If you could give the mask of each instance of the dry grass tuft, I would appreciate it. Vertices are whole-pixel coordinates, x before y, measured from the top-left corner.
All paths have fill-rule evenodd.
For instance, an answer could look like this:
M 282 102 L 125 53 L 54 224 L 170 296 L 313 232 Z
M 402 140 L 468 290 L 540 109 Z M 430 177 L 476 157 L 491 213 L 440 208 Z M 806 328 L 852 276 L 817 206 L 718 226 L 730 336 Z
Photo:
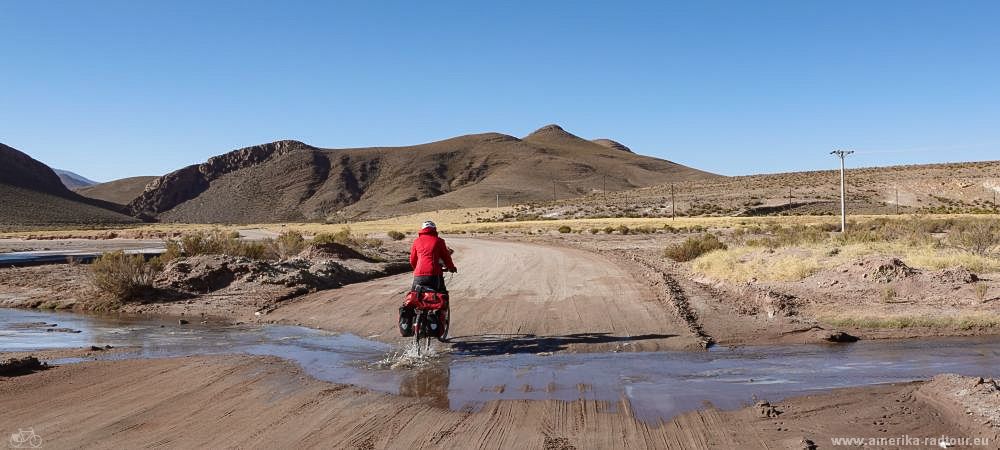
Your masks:
M 922 316 L 900 315 L 879 317 L 871 316 L 861 316 L 857 317 L 841 316 L 822 318 L 820 320 L 836 327 L 848 327 L 862 329 L 892 329 L 915 328 L 935 328 L 964 330 L 1000 328 L 1000 315 L 985 313 L 971 313 L 957 316 Z
M 707 233 L 697 237 L 689 237 L 679 244 L 668 247 L 664 250 L 664 255 L 669 258 L 680 262 L 684 262 L 693 260 L 698 257 L 707 253 L 719 250 L 725 250 L 727 247 L 715 235 Z
M 102 254 L 91 266 L 91 282 L 98 291 L 118 301 L 125 301 L 137 298 L 151 291 L 154 287 L 154 279 L 162 268 L 156 261 L 146 261 L 142 255 L 129 255 L 121 251 Z

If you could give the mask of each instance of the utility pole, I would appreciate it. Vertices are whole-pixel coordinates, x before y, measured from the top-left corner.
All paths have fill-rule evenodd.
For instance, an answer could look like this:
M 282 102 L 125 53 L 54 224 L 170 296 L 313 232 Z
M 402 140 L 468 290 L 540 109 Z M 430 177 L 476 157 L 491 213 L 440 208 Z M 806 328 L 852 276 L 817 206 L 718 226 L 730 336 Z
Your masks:
M 792 205 L 793 199 L 792 189 L 793 188 L 789 187 L 788 205 L 789 207 Z
M 899 198 L 898 185 L 895 189 L 895 214 L 898 215 L 899 213 Z
M 552 180 L 552 197 L 554 203 L 556 200 L 556 181 L 554 180 Z
M 603 177 L 603 187 L 602 191 L 604 200 L 605 206 L 607 205 L 607 177 L 606 173 Z
M 675 218 L 675 206 L 676 208 L 674 189 L 674 185 L 672 182 L 670 186 L 671 200 L 671 219 L 674 220 Z
M 496 207 L 499 208 L 500 206 L 500 194 L 497 194 L 496 199 Z
M 840 178 L 841 184 L 841 233 L 846 232 L 846 197 L 845 174 L 845 160 L 846 156 L 854 153 L 854 150 L 835 150 L 830 153 L 839 157 L 841 164 Z

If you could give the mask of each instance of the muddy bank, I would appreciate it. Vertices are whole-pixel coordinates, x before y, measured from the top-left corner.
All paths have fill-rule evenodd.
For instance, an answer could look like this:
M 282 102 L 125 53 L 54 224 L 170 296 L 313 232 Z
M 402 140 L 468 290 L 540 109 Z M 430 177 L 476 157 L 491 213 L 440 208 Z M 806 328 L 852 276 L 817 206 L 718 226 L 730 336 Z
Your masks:
M 832 437 L 973 437 L 997 439 L 996 422 L 967 410 L 994 412 L 999 406 L 993 382 L 959 377 L 940 377 L 930 382 L 846 389 L 726 412 L 711 408 L 678 416 L 665 424 L 648 424 L 633 418 L 627 402 L 565 401 L 495 401 L 476 411 L 449 411 L 421 401 L 313 380 L 293 365 L 275 358 L 235 356 L 219 358 L 189 358 L 73 364 L 15 378 L 0 378 L 0 424 L 33 429 L 44 439 L 46 448 L 114 448 L 165 445 L 176 447 L 446 448 L 803 448 L 803 441 L 829 448 Z
M 49 349 L 26 351 L 0 352 L 0 360 L 13 359 L 20 359 L 32 357 L 44 362 L 69 359 L 78 360 L 83 360 L 103 358 L 112 355 L 128 352 L 135 349 L 131 347 L 104 345 L 89 345 L 84 347 L 63 349 Z
M 743 306 L 749 296 L 725 291 L 716 286 L 696 280 L 685 267 L 661 256 L 664 246 L 682 241 L 686 235 L 574 235 L 550 234 L 532 236 L 510 236 L 499 239 L 534 242 L 555 246 L 578 249 L 597 254 L 622 267 L 627 267 L 634 277 L 647 281 L 653 289 L 652 293 L 664 307 L 677 317 L 702 344 L 716 344 L 729 346 L 808 343 L 823 343 L 838 344 L 856 340 L 854 335 L 836 327 L 823 325 L 812 318 L 797 314 L 775 314 L 765 309 L 749 311 Z M 765 292 L 753 293 L 765 302 L 774 301 L 781 303 L 781 294 Z
M 228 319 L 232 321 L 251 322 L 283 301 L 318 290 L 333 289 L 349 284 L 399 273 L 409 269 L 400 250 L 384 250 L 372 257 L 338 244 L 327 244 L 320 246 L 311 246 L 295 257 L 280 261 L 266 261 L 226 255 L 200 255 L 178 258 L 168 262 L 156 278 L 154 288 L 137 298 L 122 302 L 110 300 L 95 289 L 91 282 L 91 267 L 85 264 L 60 264 L 30 267 L 0 268 L 0 307 L 112 311 L 134 314 L 159 314 L 173 316 L 202 316 Z
M 600 254 L 619 263 L 631 263 L 644 267 L 637 274 L 662 278 L 663 295 L 691 326 L 716 343 L 728 345 L 811 343 L 852 341 L 851 336 L 863 339 L 889 339 L 952 336 L 1000 335 L 1000 298 L 995 297 L 1000 288 L 1000 273 L 974 273 L 961 266 L 937 270 L 923 270 L 910 267 L 895 257 L 883 255 L 845 256 L 833 251 L 820 258 L 839 258 L 845 262 L 831 268 L 819 270 L 798 281 L 753 281 L 737 283 L 708 277 L 692 270 L 691 263 L 677 263 L 663 257 L 663 249 L 686 239 L 688 234 L 597 235 L 548 233 L 543 235 L 497 237 L 497 239 L 525 241 L 582 249 Z M 772 251 L 763 249 L 743 258 L 747 260 L 794 258 L 796 249 Z

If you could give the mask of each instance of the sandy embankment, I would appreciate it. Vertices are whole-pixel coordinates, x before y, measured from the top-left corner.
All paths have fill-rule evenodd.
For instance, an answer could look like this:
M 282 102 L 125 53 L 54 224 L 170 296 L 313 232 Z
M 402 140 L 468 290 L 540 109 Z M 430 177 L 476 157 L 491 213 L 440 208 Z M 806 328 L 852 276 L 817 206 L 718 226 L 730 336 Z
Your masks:
M 31 428 L 44 439 L 45 448 L 133 448 L 155 446 L 182 448 L 513 448 L 581 449 L 591 448 L 803 448 L 804 438 L 823 448 L 830 446 L 832 437 L 987 437 L 996 449 L 997 425 L 979 414 L 1000 407 L 995 385 L 966 378 L 938 378 L 931 382 L 844 389 L 825 394 L 794 398 L 768 406 L 755 406 L 730 412 L 709 408 L 679 416 L 664 424 L 646 424 L 631 417 L 627 403 L 610 404 L 591 401 L 494 401 L 475 412 L 445 410 L 417 400 L 314 380 L 288 362 L 268 357 L 232 356 L 80 363 L 13 378 L 0 378 L 0 429 Z

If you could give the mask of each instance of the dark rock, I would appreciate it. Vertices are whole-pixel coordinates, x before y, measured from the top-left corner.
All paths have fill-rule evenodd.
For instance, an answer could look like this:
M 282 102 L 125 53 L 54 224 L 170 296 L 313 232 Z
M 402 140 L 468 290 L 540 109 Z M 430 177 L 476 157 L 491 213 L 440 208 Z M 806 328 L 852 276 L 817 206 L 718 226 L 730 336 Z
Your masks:
M 860 339 L 857 337 L 841 331 L 830 330 L 824 332 L 823 337 L 824 341 L 839 343 L 846 343 L 855 342 Z
M 768 402 L 764 401 L 759 401 L 754 405 L 757 410 L 759 417 L 766 418 L 773 418 L 779 416 L 782 412 Z
M 0 361 L 0 376 L 13 376 L 27 374 L 35 371 L 47 369 L 48 365 L 39 361 L 35 356 L 28 356 L 21 358 L 12 358 Z

